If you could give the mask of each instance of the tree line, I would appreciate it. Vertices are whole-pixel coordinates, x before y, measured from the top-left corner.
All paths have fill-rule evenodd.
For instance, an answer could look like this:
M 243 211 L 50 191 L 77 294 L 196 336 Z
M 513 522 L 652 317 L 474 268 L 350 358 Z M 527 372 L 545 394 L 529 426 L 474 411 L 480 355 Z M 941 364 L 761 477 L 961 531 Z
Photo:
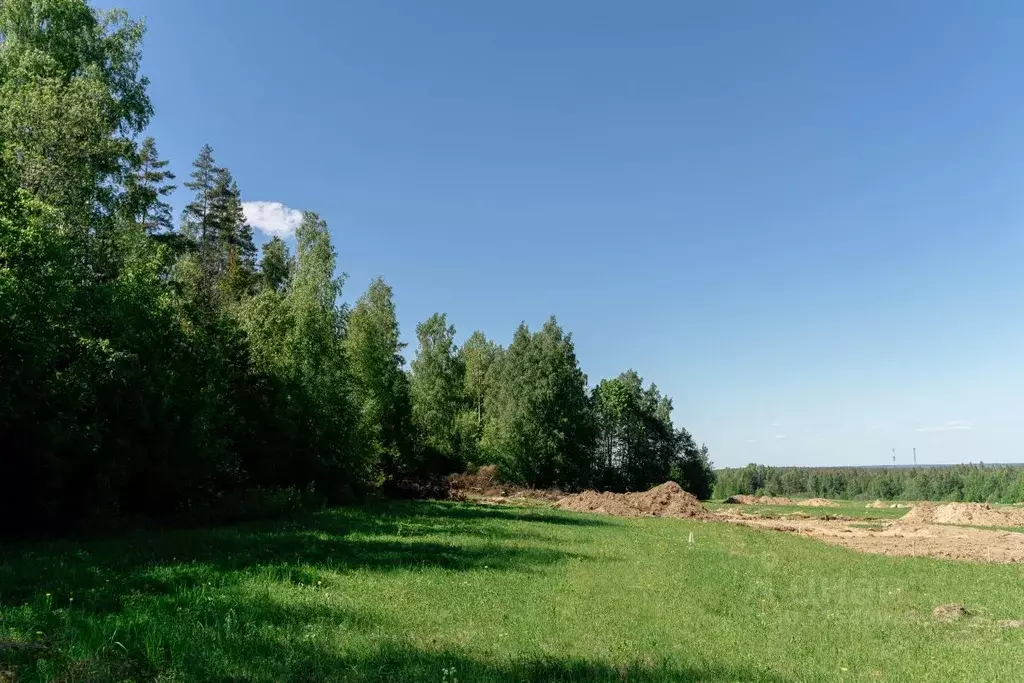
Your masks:
M 81 0 L 3 0 L 0 8 L 0 515 L 24 528 L 61 528 L 101 518 L 213 519 L 291 507 L 311 501 L 339 502 L 407 480 L 494 463 L 505 480 L 535 487 L 642 489 L 671 477 L 705 498 L 714 481 L 707 449 L 671 420 L 672 400 L 631 370 L 591 388 L 577 360 L 572 338 L 553 317 L 535 331 L 521 324 L 506 348 L 477 331 L 457 345 L 455 329 L 440 312 L 416 326 L 416 353 L 407 365 L 390 285 L 378 278 L 350 307 L 342 302 L 343 282 L 326 223 L 314 212 L 304 212 L 293 249 L 278 237 L 257 248 L 238 184 L 208 144 L 200 150 L 183 185 L 191 197 L 177 221 L 167 200 L 178 180 L 151 137 L 140 139 L 154 113 L 139 67 L 144 26 L 120 10 L 96 11 Z
M 752 464 L 745 467 L 718 470 L 714 491 L 716 499 L 738 494 L 780 496 L 803 495 L 842 499 L 921 500 L 1012 503 L 1024 501 L 1024 467 L 1016 465 L 998 465 L 970 464 L 924 467 L 859 467 L 825 468 L 777 467 Z

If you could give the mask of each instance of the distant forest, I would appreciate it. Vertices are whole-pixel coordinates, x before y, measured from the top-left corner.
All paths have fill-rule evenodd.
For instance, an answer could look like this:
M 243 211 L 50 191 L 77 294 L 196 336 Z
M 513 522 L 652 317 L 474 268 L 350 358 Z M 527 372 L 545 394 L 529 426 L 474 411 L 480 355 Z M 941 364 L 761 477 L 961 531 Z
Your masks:
M 1024 465 L 996 465 L 980 463 L 945 466 L 858 467 L 826 468 L 775 467 L 752 464 L 742 468 L 718 469 L 714 492 L 715 499 L 737 494 L 781 496 L 797 496 L 802 495 L 842 499 L 921 500 L 1014 503 L 1024 501 Z
M 325 220 L 307 211 L 291 247 L 277 237 L 258 249 L 243 209 L 242 189 L 208 144 L 200 150 L 185 178 L 179 180 L 151 137 L 142 137 L 154 113 L 140 65 L 144 26 L 121 10 L 99 11 L 78 0 L 3 0 L 0 4 L 0 518 L 14 531 L 87 525 L 94 520 L 126 517 L 197 521 L 271 513 L 309 504 L 340 502 L 483 464 L 496 464 L 504 480 L 533 487 L 643 489 L 671 478 L 703 498 L 710 494 L 713 478 L 708 449 L 672 420 L 672 400 L 631 370 L 591 386 L 577 360 L 572 336 L 552 317 L 537 330 L 520 324 L 506 347 L 475 331 L 457 345 L 455 328 L 441 311 L 415 326 L 417 345 L 407 365 L 391 288 L 382 278 L 372 282 L 352 307 L 342 303 L 343 277 Z M 177 219 L 167 200 L 180 181 L 190 196 Z

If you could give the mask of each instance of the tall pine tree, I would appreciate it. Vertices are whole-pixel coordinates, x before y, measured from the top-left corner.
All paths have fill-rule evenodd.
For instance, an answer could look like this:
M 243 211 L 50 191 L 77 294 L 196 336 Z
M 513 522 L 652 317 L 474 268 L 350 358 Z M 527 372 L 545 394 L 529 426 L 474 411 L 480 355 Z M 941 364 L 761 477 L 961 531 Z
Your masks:
M 177 186 L 168 182 L 175 179 L 175 174 L 167 169 L 169 162 L 160 158 L 153 137 L 145 138 L 134 159 L 132 172 L 126 178 L 124 200 L 125 213 L 129 219 L 136 223 L 150 234 L 171 232 L 173 228 L 170 205 L 163 199 L 175 190 Z

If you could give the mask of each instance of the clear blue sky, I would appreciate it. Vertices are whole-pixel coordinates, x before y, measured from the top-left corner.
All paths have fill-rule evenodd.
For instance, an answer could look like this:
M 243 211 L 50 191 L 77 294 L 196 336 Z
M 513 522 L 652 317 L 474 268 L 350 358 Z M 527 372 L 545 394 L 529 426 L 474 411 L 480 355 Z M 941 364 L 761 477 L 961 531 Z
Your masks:
M 377 274 L 394 286 L 404 337 L 412 342 L 416 322 L 441 309 L 464 337 L 476 327 L 505 344 L 520 320 L 536 327 L 552 313 L 574 334 L 579 358 L 592 383 L 633 366 L 675 399 L 675 419 L 709 444 L 715 464 L 885 464 L 893 447 L 904 464 L 915 446 L 921 462 L 1023 461 L 1024 430 L 1024 5 L 1016 2 L 627 1 L 481 2 L 466 0 L 291 3 L 149 0 L 117 3 L 149 21 L 144 64 L 157 114 L 150 130 L 182 181 L 199 147 L 206 141 L 238 180 L 245 198 L 318 211 L 331 227 L 351 302 Z

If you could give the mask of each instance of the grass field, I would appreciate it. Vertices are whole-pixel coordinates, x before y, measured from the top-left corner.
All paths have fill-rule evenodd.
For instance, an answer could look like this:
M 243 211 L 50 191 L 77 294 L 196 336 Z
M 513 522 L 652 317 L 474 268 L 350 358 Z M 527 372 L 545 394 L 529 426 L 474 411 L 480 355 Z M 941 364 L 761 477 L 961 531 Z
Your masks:
M 0 546 L 0 680 L 317 681 L 615 681 L 678 680 L 735 681 L 1018 680 L 1024 644 L 1024 629 L 999 628 L 996 620 L 1024 618 L 1024 568 L 1010 565 L 982 565 L 861 554 L 796 536 L 724 524 L 655 519 L 621 519 L 551 511 L 448 503 L 410 502 L 331 510 L 298 520 L 201 530 L 139 533 L 101 540 Z M 936 605 L 962 601 L 972 615 L 952 623 L 937 622 L 930 613 Z

